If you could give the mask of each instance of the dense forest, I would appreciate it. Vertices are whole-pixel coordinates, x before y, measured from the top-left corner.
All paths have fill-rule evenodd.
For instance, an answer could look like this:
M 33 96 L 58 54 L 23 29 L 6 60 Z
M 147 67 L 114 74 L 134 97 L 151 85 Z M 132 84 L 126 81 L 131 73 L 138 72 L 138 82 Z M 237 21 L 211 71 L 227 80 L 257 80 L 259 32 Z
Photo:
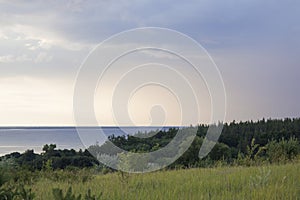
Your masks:
M 192 144 L 186 152 L 174 163 L 169 168 L 209 167 L 216 164 L 243 165 L 250 165 L 254 163 L 268 162 L 271 163 L 285 162 L 295 159 L 300 152 L 299 142 L 300 140 L 300 119 L 267 120 L 263 119 L 258 121 L 237 122 L 225 123 L 219 140 L 210 153 L 203 159 L 199 159 L 198 155 L 199 151 L 208 129 L 208 125 L 200 125 L 197 127 L 197 134 Z M 96 167 L 108 170 L 105 166 L 100 163 L 92 156 L 90 152 L 101 151 L 106 148 L 107 142 L 100 146 L 97 144 L 91 146 L 86 150 L 82 150 L 76 151 L 72 149 L 58 150 L 55 144 L 46 144 L 43 148 L 43 153 L 37 155 L 32 149 L 22 153 L 15 152 L 1 157 L 0 162 L 11 162 L 15 165 L 30 170 L 41 170 L 47 167 L 53 169 L 63 169 L 75 167 L 78 168 Z M 166 131 L 160 131 L 151 137 L 142 138 L 128 135 L 126 136 L 110 136 L 109 140 L 119 147 L 125 150 L 135 152 L 151 152 L 165 146 L 174 138 L 178 131 L 178 128 L 171 128 Z M 151 135 L 154 133 L 138 133 L 137 134 Z M 117 154 L 117 151 L 111 153 Z
M 300 119 L 268 120 L 263 119 L 256 122 L 251 121 L 235 123 L 235 122 L 223 124 L 223 130 L 219 140 L 210 153 L 203 160 L 198 157 L 200 148 L 207 133 L 208 125 L 200 125 L 197 127 L 197 134 L 188 150 L 175 162 L 167 168 L 211 167 L 217 164 L 232 165 L 247 165 L 258 164 L 266 162 L 271 163 L 278 163 L 290 161 L 297 157 L 300 152 L 299 139 L 300 141 Z M 178 132 L 177 128 L 172 128 L 167 131 L 161 131 L 155 134 L 155 132 L 145 133 L 137 133 L 143 135 L 143 137 L 127 136 L 112 136 L 109 138 L 114 144 L 122 149 L 133 152 L 149 152 L 154 151 L 167 145 L 175 136 Z M 108 149 L 109 145 L 106 143 L 100 146 L 96 145 L 89 147 L 89 151 L 94 155 L 97 155 L 97 152 L 108 152 L 116 155 L 121 152 L 117 150 Z M 142 160 L 133 160 L 132 166 L 140 164 Z M 145 134 L 154 135 L 153 137 L 146 137 Z M 188 129 L 193 127 L 186 127 Z

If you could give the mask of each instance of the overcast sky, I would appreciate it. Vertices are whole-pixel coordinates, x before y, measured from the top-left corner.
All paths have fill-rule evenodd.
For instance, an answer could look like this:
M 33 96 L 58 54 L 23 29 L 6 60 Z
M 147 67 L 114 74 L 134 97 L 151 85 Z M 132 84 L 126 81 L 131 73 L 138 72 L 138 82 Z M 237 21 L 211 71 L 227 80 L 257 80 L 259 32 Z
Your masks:
M 169 28 L 184 33 L 198 42 L 207 50 L 214 60 L 218 67 L 224 80 L 227 97 L 227 110 L 226 121 L 237 120 L 254 120 L 264 118 L 300 117 L 300 15 L 300 1 L 296 0 L 263 1 L 259 0 L 197 1 L 167 1 L 123 0 L 117 1 L 99 0 L 56 0 L 50 1 L 0 0 L 0 125 L 73 125 L 72 111 L 73 89 L 76 75 L 82 62 L 91 50 L 98 44 L 112 35 L 130 29 L 149 26 Z M 113 125 L 113 121 L 107 120 L 104 125 Z

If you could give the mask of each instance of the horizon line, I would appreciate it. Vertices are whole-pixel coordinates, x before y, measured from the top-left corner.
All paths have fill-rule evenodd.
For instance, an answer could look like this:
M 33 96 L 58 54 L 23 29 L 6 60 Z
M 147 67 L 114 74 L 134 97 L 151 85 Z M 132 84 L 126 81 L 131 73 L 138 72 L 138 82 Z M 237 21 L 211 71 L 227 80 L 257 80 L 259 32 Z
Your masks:
M 88 125 L 84 126 L 68 125 L 0 125 L 0 129 L 7 128 L 97 128 L 95 127 L 102 128 L 106 128 L 125 127 L 186 127 L 193 126 L 206 125 L 208 126 L 213 124 L 217 124 L 217 123 L 209 123 L 211 124 L 205 123 L 197 123 L 199 124 L 179 125 L 135 125 L 137 126 L 131 125 L 105 125 L 102 126 L 98 125 Z M 252 122 L 257 123 L 257 122 L 265 120 L 265 121 L 272 120 L 286 120 L 288 119 L 292 120 L 296 120 L 300 119 L 300 117 L 292 117 L 272 118 L 268 118 L 262 117 L 264 118 L 253 120 L 254 119 L 242 120 L 236 121 L 238 120 L 232 120 L 228 122 L 223 122 L 223 124 L 239 123 Z M 221 123 L 222 122 L 218 122 L 218 124 Z

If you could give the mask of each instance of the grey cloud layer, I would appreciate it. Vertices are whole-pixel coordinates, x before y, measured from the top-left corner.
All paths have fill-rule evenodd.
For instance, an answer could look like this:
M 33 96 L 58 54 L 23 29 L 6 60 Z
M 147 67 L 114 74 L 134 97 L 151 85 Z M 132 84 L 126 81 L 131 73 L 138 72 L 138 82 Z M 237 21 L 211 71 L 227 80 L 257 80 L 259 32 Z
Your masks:
M 81 63 L 91 49 L 97 44 L 113 34 L 129 29 L 146 26 L 156 26 L 174 29 L 188 35 L 202 44 L 210 53 L 216 61 L 224 77 L 228 92 L 229 104 L 229 118 L 246 119 L 272 116 L 276 117 L 295 116 L 299 115 L 300 107 L 298 103 L 300 99 L 299 91 L 300 33 L 300 1 L 295 0 L 263 1 L 256 0 L 224 1 L 197 0 L 191 1 L 163 1 L 127 0 L 115 1 L 79 0 L 49 1 L 35 0 L 31 1 L 21 0 L 0 0 L 0 78 L 8 76 L 32 76 L 49 78 L 53 77 L 69 78 L 72 84 Z M 259 110 L 255 114 L 252 110 Z

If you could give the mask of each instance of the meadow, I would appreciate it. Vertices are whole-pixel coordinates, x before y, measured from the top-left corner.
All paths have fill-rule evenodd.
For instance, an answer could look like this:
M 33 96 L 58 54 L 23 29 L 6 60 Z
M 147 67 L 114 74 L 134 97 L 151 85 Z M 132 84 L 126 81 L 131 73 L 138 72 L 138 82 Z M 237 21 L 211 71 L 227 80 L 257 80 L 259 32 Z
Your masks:
M 54 199 L 53 194 L 53 188 L 60 188 L 65 195 L 69 187 L 72 187 L 72 192 L 76 197 L 80 194 L 85 195 L 90 188 L 92 195 L 98 197 L 95 199 L 129 199 L 127 200 L 138 199 L 200 199 L 300 199 L 300 161 L 283 165 L 272 165 L 245 167 L 238 166 L 234 167 L 224 166 L 226 167 L 204 168 L 175 170 L 161 171 L 143 174 L 131 174 L 111 173 L 104 175 L 96 175 L 91 179 L 85 182 L 79 181 L 74 181 L 70 182 L 70 179 L 65 181 L 56 181 L 46 178 L 42 178 L 32 184 L 32 190 L 35 194 L 35 199 Z

